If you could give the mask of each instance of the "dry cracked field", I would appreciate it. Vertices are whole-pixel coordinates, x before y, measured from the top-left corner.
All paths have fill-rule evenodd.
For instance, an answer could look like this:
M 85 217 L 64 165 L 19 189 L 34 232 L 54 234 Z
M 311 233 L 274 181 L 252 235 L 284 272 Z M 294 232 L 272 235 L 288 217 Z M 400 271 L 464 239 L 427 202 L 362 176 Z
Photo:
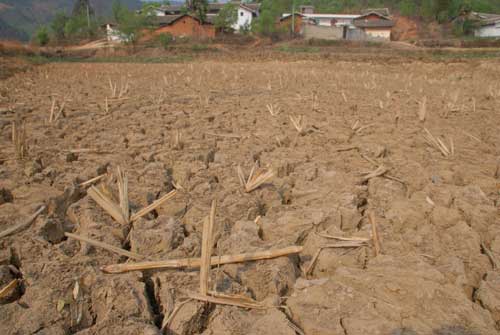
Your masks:
M 0 82 L 0 237 L 0 334 L 261 334 L 354 335 L 375 334 L 484 335 L 500 333 L 500 234 L 499 216 L 500 66 L 497 61 L 431 62 L 336 61 L 321 58 L 289 61 L 201 61 L 179 64 L 108 64 L 66 63 L 41 65 Z M 300 253 L 266 260 L 213 266 L 208 288 L 266 309 L 249 309 L 188 299 L 189 293 L 200 289 L 198 268 L 145 270 L 116 274 L 103 273 L 100 268 L 110 264 L 201 257 L 203 224 L 214 198 L 217 202 L 212 253 L 215 257 L 295 246 L 304 247 Z M 106 212 L 88 195 L 89 185 L 81 183 L 102 175 L 94 184 L 98 191 L 117 202 L 117 167 L 127 176 L 131 214 L 176 189 L 175 196 L 144 216 L 120 223 Z M 245 192 L 237 175 L 238 164 L 247 177 L 255 163 L 257 173 L 271 171 L 275 174 L 252 192 Z M 129 251 L 130 258 L 65 236 L 68 232 Z M 3 237 L 2 232 L 25 221 L 43 205 L 47 206 L 30 225 Z M 17 140 L 26 150 L 14 150 L 12 122 L 17 123 Z M 23 121 L 26 141 L 22 140 Z

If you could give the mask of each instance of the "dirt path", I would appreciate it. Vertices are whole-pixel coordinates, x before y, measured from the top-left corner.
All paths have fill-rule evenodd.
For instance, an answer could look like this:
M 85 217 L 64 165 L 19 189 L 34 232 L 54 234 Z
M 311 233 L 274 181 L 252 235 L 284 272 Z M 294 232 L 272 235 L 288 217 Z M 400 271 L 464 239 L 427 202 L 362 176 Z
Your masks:
M 0 232 L 27 218 L 42 204 L 49 205 L 30 228 L 0 240 L 0 289 L 19 278 L 18 287 L 0 301 L 0 334 L 161 334 L 160 327 L 186 298 L 185 290 L 198 291 L 198 270 L 160 270 L 111 275 L 99 271 L 100 266 L 125 262 L 127 258 L 66 238 L 63 232 L 73 232 L 147 257 L 152 260 L 200 257 L 203 220 L 209 214 L 211 199 L 218 199 L 213 255 L 233 254 L 296 245 L 305 247 L 301 255 L 216 267 L 211 273 L 210 287 L 222 293 L 243 295 L 269 305 L 280 305 L 284 308 L 261 311 L 189 301 L 181 306 L 166 328 L 173 334 L 364 334 L 496 334 L 500 315 L 500 272 L 492 265 L 500 256 L 498 204 L 500 187 L 499 148 L 500 69 L 495 61 L 477 61 L 466 63 L 397 63 L 299 59 L 291 62 L 269 61 L 246 62 L 200 61 L 184 64 L 48 64 L 14 76 L 0 83 Z M 129 225 L 118 224 L 76 185 L 108 171 L 115 174 L 118 165 L 127 173 L 132 213 L 179 186 L 178 194 L 151 214 Z M 248 174 L 255 161 L 262 170 L 274 170 L 275 177 L 252 193 L 243 193 L 236 171 L 237 164 Z M 16 113 L 26 121 L 27 159 L 16 162 L 10 125 Z M 339 241 L 325 236 L 368 238 L 367 246 L 333 249 Z M 446 155 L 426 142 L 424 128 L 443 142 Z M 375 217 L 381 253 L 375 254 L 369 212 Z M 102 189 L 118 195 L 114 181 L 104 177 L 98 184 Z M 56 114 L 64 103 L 63 113 L 57 121 L 48 123 L 53 100 Z M 302 134 L 295 129 L 289 117 L 302 118 Z M 113 98 L 111 86 L 122 92 L 122 99 Z M 267 105 L 271 103 L 276 115 L 269 113 Z

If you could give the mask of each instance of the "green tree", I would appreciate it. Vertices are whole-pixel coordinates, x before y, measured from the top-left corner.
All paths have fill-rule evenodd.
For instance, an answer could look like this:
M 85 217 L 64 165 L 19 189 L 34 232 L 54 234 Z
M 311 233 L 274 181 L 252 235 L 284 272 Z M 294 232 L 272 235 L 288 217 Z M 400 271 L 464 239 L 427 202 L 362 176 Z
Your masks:
M 37 30 L 36 35 L 36 40 L 40 46 L 44 46 L 48 44 L 49 40 L 50 40 L 48 30 L 46 26 L 42 26 Z
M 50 25 L 53 34 L 56 39 L 60 41 L 65 39 L 65 27 L 69 19 L 67 15 L 62 11 L 58 11 L 55 15 L 55 16 Z
M 161 47 L 162 47 L 166 50 L 169 47 L 173 40 L 173 36 L 169 33 L 162 33 L 158 35 L 158 41 Z
M 112 13 L 113 19 L 117 22 L 119 21 L 121 14 L 121 12 L 125 9 L 126 9 L 122 4 L 120 0 L 113 0 L 112 5 Z
M 215 19 L 214 23 L 216 28 L 227 32 L 232 30 L 233 25 L 237 22 L 238 16 L 238 11 L 236 5 L 232 3 L 228 3 L 223 6 L 218 14 Z
M 149 18 L 148 14 L 144 12 L 138 13 L 131 11 L 124 7 L 122 7 L 117 16 L 118 29 L 122 34 L 126 36 L 128 42 L 133 44 L 137 43 L 141 36 L 143 31 L 149 27 Z
M 417 15 L 417 8 L 414 0 L 404 0 L 399 3 L 399 9 L 401 14 L 405 16 L 413 16 Z
M 193 13 L 201 22 L 205 22 L 206 20 L 206 15 L 208 11 L 208 0 L 186 0 L 186 6 L 189 12 Z
M 84 16 L 91 17 L 95 14 L 94 10 L 90 4 L 89 0 L 76 0 L 76 1 L 73 7 L 72 16 Z

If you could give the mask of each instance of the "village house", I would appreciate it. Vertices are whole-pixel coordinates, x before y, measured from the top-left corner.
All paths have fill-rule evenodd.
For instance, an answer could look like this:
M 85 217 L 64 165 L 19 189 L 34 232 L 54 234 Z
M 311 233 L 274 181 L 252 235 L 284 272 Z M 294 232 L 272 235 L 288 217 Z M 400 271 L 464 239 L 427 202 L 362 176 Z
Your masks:
M 391 40 L 391 35 L 392 27 L 394 26 L 394 22 L 387 16 L 383 15 L 379 12 L 375 11 L 372 11 L 360 16 L 353 21 L 354 26 L 362 32 L 363 32 L 363 36 L 359 39 L 384 40 Z M 354 32 L 353 36 L 357 35 Z M 355 39 L 354 37 L 350 39 Z
M 233 26 L 234 31 L 248 31 L 251 27 L 252 22 L 255 18 L 259 16 L 260 3 L 240 3 L 238 7 L 237 22 Z
M 181 14 L 179 15 L 168 15 L 157 17 L 155 21 L 159 28 L 155 29 L 153 33 L 154 36 L 164 33 L 168 33 L 175 37 L 185 37 L 208 38 L 214 38 L 216 35 L 216 30 L 213 23 L 214 15 L 207 15 L 205 20 L 202 23 L 197 17 L 187 14 Z
M 476 21 L 476 26 L 474 30 L 474 36 L 479 37 L 500 38 L 500 15 L 496 14 L 480 13 L 472 12 L 469 17 L 472 20 Z

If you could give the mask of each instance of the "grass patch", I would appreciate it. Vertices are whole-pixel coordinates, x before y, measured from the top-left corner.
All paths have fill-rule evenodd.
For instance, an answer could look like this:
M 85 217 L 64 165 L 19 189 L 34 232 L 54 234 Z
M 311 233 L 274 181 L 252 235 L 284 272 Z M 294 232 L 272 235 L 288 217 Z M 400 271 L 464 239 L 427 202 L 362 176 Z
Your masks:
M 52 63 L 139 63 L 143 64 L 148 63 L 154 64 L 173 63 L 179 63 L 192 61 L 194 57 L 187 55 L 180 55 L 168 56 L 154 57 L 132 56 L 95 57 L 53 57 L 36 55 L 34 56 L 28 56 L 24 57 L 30 64 L 38 65 Z
M 317 53 L 321 51 L 322 50 L 318 47 L 304 46 L 297 46 L 283 45 L 277 48 L 277 50 L 281 52 L 294 53 Z
M 455 59 L 493 59 L 500 58 L 500 51 L 481 51 L 459 52 L 453 52 L 442 50 L 436 50 L 431 52 L 432 58 L 440 60 Z

